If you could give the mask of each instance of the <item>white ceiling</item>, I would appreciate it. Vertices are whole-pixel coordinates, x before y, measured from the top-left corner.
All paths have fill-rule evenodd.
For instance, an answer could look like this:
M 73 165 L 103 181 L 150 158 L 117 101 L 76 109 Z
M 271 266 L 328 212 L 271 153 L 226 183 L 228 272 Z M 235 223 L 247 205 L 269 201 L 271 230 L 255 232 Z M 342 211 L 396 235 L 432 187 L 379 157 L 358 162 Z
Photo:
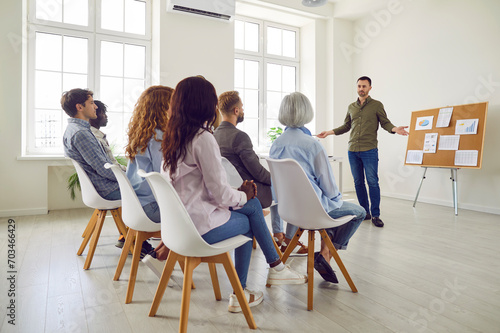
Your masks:
M 334 5 L 334 16 L 336 17 L 350 19 L 356 19 L 364 16 L 372 12 L 372 11 L 387 7 L 390 1 L 386 0 L 330 0 L 328 1 Z

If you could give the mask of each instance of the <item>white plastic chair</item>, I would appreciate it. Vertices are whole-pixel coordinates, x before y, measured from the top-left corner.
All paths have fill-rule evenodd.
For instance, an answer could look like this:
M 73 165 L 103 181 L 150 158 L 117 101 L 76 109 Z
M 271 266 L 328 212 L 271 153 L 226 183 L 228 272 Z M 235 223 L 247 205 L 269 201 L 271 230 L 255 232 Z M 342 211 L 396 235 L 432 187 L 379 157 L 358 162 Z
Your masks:
M 356 215 L 349 215 L 334 219 L 329 216 L 324 209 L 307 176 L 298 162 L 292 159 L 266 159 L 269 165 L 274 188 L 278 203 L 278 211 L 283 220 L 296 226 L 299 228 L 291 241 L 282 257 L 282 261 L 286 262 L 293 249 L 294 249 L 304 230 L 308 230 L 308 261 L 307 265 L 308 283 L 308 310 L 313 310 L 313 288 L 314 266 L 314 241 L 315 231 L 319 232 L 323 240 L 327 245 L 341 271 L 353 292 L 357 292 L 356 288 L 325 229 L 344 225 L 353 219 Z
M 124 172 L 117 165 L 106 163 L 105 168 L 112 170 L 119 184 L 122 204 L 122 218 L 125 224 L 129 227 L 128 231 L 116 271 L 113 280 L 116 281 L 120 278 L 126 259 L 134 241 L 136 246 L 134 247 L 125 303 L 127 304 L 132 301 L 141 252 L 142 244 L 144 241 L 152 237 L 161 237 L 161 225 L 150 220 L 145 213 L 135 192 Z
M 223 157 L 222 157 L 221 161 L 227 175 L 227 179 L 230 186 L 234 188 L 238 188 L 242 185 L 243 181 L 243 180 L 237 170 L 234 166 L 227 158 Z
M 164 243 L 170 250 L 150 311 L 148 316 L 155 316 L 166 288 L 175 264 L 179 260 L 184 261 L 184 275 L 179 328 L 179 332 L 186 332 L 187 330 L 193 270 L 202 262 L 208 262 L 216 300 L 222 300 L 216 270 L 215 263 L 222 263 L 225 269 L 234 291 L 241 306 L 248 325 L 252 330 L 257 328 L 232 261 L 229 252 L 251 240 L 247 236 L 239 235 L 211 245 L 205 242 L 198 232 L 186 209 L 169 180 L 155 172 L 148 173 L 139 169 L 138 174 L 147 179 L 160 206 L 162 239 Z
M 121 200 L 106 200 L 99 195 L 84 169 L 75 160 L 71 159 L 78 175 L 81 188 L 82 198 L 85 205 L 95 210 L 83 234 L 84 239 L 76 255 L 81 255 L 85 249 L 90 239 L 91 239 L 88 253 L 84 266 L 84 270 L 90 267 L 97 244 L 108 209 L 113 216 L 117 229 L 122 235 L 126 235 L 127 229 L 122 220 L 121 215 Z

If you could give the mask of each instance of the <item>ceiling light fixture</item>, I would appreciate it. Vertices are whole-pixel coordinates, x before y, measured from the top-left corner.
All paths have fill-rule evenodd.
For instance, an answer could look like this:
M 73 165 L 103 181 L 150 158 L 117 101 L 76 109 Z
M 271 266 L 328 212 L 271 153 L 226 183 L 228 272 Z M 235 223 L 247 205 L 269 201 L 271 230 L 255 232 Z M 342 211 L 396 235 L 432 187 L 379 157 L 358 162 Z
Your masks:
M 329 0 L 302 0 L 302 5 L 309 7 L 317 7 L 325 5 L 328 1 Z

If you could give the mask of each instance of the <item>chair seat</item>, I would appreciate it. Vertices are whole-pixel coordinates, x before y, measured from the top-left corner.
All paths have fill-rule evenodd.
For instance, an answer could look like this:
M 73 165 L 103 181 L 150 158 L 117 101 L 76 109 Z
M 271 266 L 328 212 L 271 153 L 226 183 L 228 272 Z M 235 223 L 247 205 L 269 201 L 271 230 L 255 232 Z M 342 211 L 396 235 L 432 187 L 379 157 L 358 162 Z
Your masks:
M 243 235 L 237 235 L 237 236 L 215 243 L 208 246 L 197 246 L 197 244 L 193 244 L 189 249 L 183 249 L 182 255 L 189 257 L 206 257 L 215 256 L 232 250 L 244 244 L 252 239 Z M 170 249 L 175 252 L 176 247 L 174 246 Z

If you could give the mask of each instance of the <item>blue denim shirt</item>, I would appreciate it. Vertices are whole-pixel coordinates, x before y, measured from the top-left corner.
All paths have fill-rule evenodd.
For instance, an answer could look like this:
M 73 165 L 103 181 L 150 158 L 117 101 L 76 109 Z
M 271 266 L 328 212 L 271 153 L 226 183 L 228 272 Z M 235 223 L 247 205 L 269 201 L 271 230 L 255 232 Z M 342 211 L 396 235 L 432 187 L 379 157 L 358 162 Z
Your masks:
M 273 143 L 270 150 L 269 157 L 275 159 L 281 159 L 290 158 L 296 160 L 301 166 L 309 179 L 325 210 L 327 212 L 340 208 L 343 202 L 341 193 L 339 191 L 324 147 L 315 139 L 307 134 L 308 130 L 305 128 L 287 128 Z
M 126 172 L 126 174 L 137 195 L 142 207 L 148 204 L 156 201 L 148 182 L 137 174 L 137 170 L 141 169 L 147 172 L 160 172 L 162 164 L 162 155 L 161 148 L 163 133 L 160 129 L 155 129 L 156 135 L 156 139 L 161 141 L 156 141 L 153 136 L 148 143 L 147 148 L 143 154 L 139 153 L 136 155 L 134 160 L 129 160 Z
M 118 183 L 112 171 L 103 167 L 107 163 L 112 163 L 107 156 L 99 142 L 91 131 L 89 122 L 78 118 L 69 118 L 67 127 L 63 137 L 63 141 L 65 156 L 77 161 L 86 172 L 97 191 L 103 197 L 114 191 L 119 189 Z

